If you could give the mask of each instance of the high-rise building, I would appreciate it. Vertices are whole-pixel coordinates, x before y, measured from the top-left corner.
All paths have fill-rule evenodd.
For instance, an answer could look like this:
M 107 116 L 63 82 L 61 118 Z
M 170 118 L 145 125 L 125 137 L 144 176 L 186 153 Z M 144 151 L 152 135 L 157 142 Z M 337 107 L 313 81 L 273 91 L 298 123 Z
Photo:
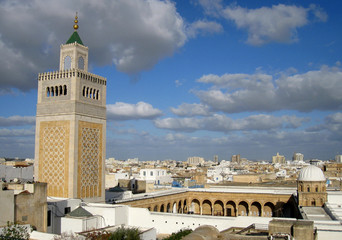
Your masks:
M 187 162 L 187 163 L 195 165 L 202 164 L 205 162 L 204 158 L 200 157 L 199 157 L 193 156 L 195 157 L 188 157 Z
M 272 156 L 272 163 L 277 163 L 284 164 L 285 162 L 285 157 L 283 155 L 279 155 L 279 154 L 278 152 L 276 156 Z
M 342 155 L 336 155 L 335 157 L 335 161 L 338 163 L 342 163 Z
M 88 72 L 88 48 L 83 43 L 77 31 L 78 27 L 78 20 L 76 15 L 74 23 L 74 31 L 66 43 L 60 46 L 60 59 L 58 71 L 42 73 L 38 75 L 38 94 L 36 120 L 35 153 L 35 180 L 48 183 L 47 192 L 48 196 L 85 199 L 89 201 L 104 201 L 105 194 L 104 173 L 104 166 L 106 143 L 106 78 Z
M 296 151 L 293 155 L 292 160 L 295 161 L 303 161 L 304 159 L 304 155 L 301 153 L 296 153 Z
M 236 163 L 240 164 L 241 160 L 240 154 L 236 154 L 238 155 L 232 155 L 231 160 L 232 163 Z
M 219 161 L 218 155 L 214 155 L 214 162 L 216 163 L 220 162 Z

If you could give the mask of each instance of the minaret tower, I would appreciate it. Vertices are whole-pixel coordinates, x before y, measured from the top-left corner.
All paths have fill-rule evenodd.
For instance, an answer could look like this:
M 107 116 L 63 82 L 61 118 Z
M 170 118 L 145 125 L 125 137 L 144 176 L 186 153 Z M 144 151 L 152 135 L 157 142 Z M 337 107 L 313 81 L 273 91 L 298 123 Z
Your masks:
M 48 183 L 48 196 L 71 198 L 80 198 L 87 201 L 96 202 L 104 201 L 104 164 L 106 144 L 106 78 L 88 72 L 88 47 L 85 47 L 77 31 L 78 27 L 78 18 L 76 13 L 73 33 L 65 44 L 61 45 L 60 52 L 59 71 L 38 74 L 38 94 L 36 120 L 35 153 L 35 180 Z

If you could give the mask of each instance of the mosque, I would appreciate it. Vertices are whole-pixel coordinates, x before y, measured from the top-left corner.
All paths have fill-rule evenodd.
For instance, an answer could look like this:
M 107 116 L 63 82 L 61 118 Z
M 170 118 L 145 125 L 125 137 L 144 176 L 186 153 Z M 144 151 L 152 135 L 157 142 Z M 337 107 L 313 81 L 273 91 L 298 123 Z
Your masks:
M 38 74 L 38 93 L 36 123 L 35 154 L 35 181 L 47 182 L 47 233 L 58 234 L 69 231 L 82 232 L 94 229 L 103 229 L 119 225 L 140 227 L 146 235 L 141 239 L 155 239 L 157 234 L 170 234 L 185 228 L 195 229 L 204 225 L 211 225 L 209 231 L 198 230 L 199 234 L 205 235 L 208 231 L 217 237 L 217 233 L 235 227 L 243 229 L 259 228 L 266 229 L 269 235 L 281 233 L 305 237 L 295 239 L 315 239 L 318 231 L 319 239 L 333 238 L 342 235 L 341 223 L 342 211 L 336 211 L 337 206 L 341 207 L 341 193 L 327 193 L 326 181 L 322 170 L 315 166 L 309 165 L 301 170 L 297 182 L 297 188 L 283 187 L 234 187 L 228 186 L 199 189 L 174 189 L 143 194 L 136 194 L 132 198 L 118 201 L 114 204 L 105 204 L 104 164 L 106 148 L 106 78 L 88 72 L 88 48 L 83 43 L 78 33 L 78 19 L 76 15 L 74 22 L 74 31 L 66 43 L 60 46 L 59 71 Z M 39 239 L 39 232 L 33 232 L 34 238 Z

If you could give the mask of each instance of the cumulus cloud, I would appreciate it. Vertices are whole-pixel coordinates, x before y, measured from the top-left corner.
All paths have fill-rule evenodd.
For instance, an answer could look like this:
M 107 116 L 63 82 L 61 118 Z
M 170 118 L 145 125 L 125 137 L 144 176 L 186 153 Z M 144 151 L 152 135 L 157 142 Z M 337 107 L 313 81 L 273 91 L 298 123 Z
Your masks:
M 193 104 L 184 103 L 182 104 L 176 108 L 171 107 L 171 112 L 179 116 L 207 116 L 211 114 L 209 106 L 202 104 L 197 104 L 195 103 Z
M 268 115 L 262 114 L 256 115 L 252 115 L 242 119 L 237 119 L 235 120 L 224 115 L 218 114 L 214 114 L 213 116 L 201 118 L 172 118 L 158 119 L 154 121 L 156 127 L 170 130 L 190 132 L 201 130 L 224 132 L 237 131 L 243 131 L 266 130 L 286 128 L 297 128 L 301 126 L 303 122 L 309 121 L 307 118 L 301 118 L 294 116 L 283 116 L 279 117 Z
M 221 76 L 213 75 L 206 75 L 197 80 L 198 82 L 209 83 L 214 85 L 211 89 L 207 90 L 197 91 L 196 94 L 200 99 L 202 103 L 208 105 L 213 109 L 231 113 L 250 111 L 266 111 L 289 110 L 296 110 L 306 112 L 317 110 L 342 110 L 342 97 L 338 90 L 342 88 L 342 72 L 340 68 L 323 66 L 320 70 L 310 71 L 301 74 L 283 75 L 276 79 L 272 75 L 256 73 L 257 74 L 225 74 Z
M 312 5 L 308 8 L 291 5 L 278 4 L 271 7 L 263 7 L 255 9 L 249 9 L 238 6 L 229 6 L 222 10 L 222 14 L 226 19 L 233 20 L 237 27 L 241 29 L 246 29 L 248 33 L 247 43 L 254 45 L 262 45 L 271 42 L 289 43 L 297 40 L 297 29 L 306 25 L 309 23 L 308 13 L 312 11 L 317 20 L 324 21 L 326 20 L 326 13 L 321 9 Z
M 108 65 L 115 64 L 118 70 L 133 75 L 151 68 L 160 60 L 171 55 L 186 42 L 185 26 L 182 18 L 178 13 L 173 2 L 169 1 L 151 0 L 147 1 L 135 0 L 125 1 L 127 0 L 107 1 L 77 0 L 73 1 L 33 0 L 24 1 L 16 0 L 6 0 L 0 2 L 0 71 L 2 75 L 0 83 L 0 88 L 5 89 L 15 88 L 26 90 L 37 87 L 35 79 L 38 72 L 42 72 L 48 69 L 54 69 L 58 67 L 59 48 L 60 44 L 65 43 L 73 31 L 72 27 L 75 11 L 79 12 L 79 33 L 85 45 L 89 47 L 91 64 Z
M 32 127 L 32 129 L 10 129 L 4 128 L 6 129 L 0 129 L 0 137 L 20 137 L 29 136 L 33 136 L 35 135 L 35 131 Z
M 195 37 L 199 34 L 205 35 L 206 34 L 210 34 L 219 33 L 223 31 L 223 29 L 222 25 L 216 22 L 212 21 L 203 20 L 199 20 L 189 25 L 187 33 L 189 37 Z
M 110 120 L 130 120 L 149 119 L 153 119 L 162 115 L 162 111 L 153 107 L 152 105 L 144 102 L 139 102 L 136 104 L 132 104 L 120 102 L 116 102 L 118 103 L 107 105 L 107 119 Z
M 12 116 L 8 117 L 0 117 L 0 126 L 2 127 L 19 126 L 30 125 L 34 125 L 35 123 L 35 117 L 33 116 Z

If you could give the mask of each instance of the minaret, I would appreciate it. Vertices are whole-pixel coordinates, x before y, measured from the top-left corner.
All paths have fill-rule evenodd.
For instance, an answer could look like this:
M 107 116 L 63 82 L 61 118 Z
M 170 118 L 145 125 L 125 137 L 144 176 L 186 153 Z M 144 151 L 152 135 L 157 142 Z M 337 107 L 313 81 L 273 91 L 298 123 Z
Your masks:
M 60 54 L 59 71 L 38 74 L 38 93 L 36 123 L 35 150 L 35 180 L 48 183 L 48 196 L 71 198 L 80 198 L 87 201 L 96 202 L 104 201 L 105 194 L 104 189 L 104 166 L 106 143 L 106 78 L 88 72 L 88 47 L 85 47 L 77 31 L 78 27 L 77 13 L 73 25 L 74 31 L 66 43 L 60 46 Z

